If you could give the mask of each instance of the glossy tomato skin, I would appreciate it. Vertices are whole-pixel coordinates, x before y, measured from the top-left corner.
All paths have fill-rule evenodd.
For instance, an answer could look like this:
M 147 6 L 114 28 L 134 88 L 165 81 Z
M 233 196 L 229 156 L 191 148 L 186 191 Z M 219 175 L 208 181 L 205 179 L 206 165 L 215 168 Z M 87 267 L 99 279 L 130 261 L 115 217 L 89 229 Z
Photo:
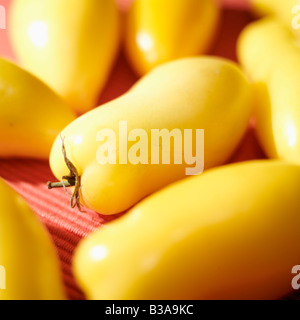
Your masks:
M 239 55 L 239 59 L 243 68 L 255 85 L 256 94 L 255 113 L 257 135 L 266 154 L 271 158 L 277 158 L 295 163 L 300 165 L 300 97 L 298 88 L 300 81 L 300 47 L 297 43 L 296 38 L 289 28 L 284 23 L 272 18 L 265 18 L 246 27 L 240 36 L 238 48 Z
M 68 105 L 52 90 L 44 83 L 34 76 L 10 61 L 0 58 L 0 88 L 1 92 L 0 97 L 0 158 L 10 158 L 14 157 L 21 158 L 25 158 L 48 159 L 53 142 L 61 130 L 68 124 L 76 119 L 76 115 Z
M 89 298 L 94 299 L 248 299 L 280 299 L 291 292 L 291 271 L 293 266 L 299 264 L 300 236 L 299 238 L 300 207 L 298 194 L 300 185 L 300 166 L 269 160 L 245 162 L 212 169 L 199 176 L 187 178 L 168 187 L 147 198 L 122 217 L 93 233 L 80 244 L 75 254 L 74 263 L 74 272 L 77 280 Z
M 206 53 L 212 44 L 219 24 L 220 16 L 220 10 L 215 0 L 163 0 L 137 0 L 133 2 L 126 19 L 125 46 L 128 57 L 132 65 L 139 75 L 143 75 L 158 65 L 176 59 Z
M 114 0 L 87 0 L 83 1 L 63 0 L 17 0 L 12 3 L 10 18 L 10 32 L 13 48 L 18 59 L 24 67 L 39 77 L 66 100 L 73 109 L 79 113 L 83 113 L 95 107 L 99 95 L 106 83 L 120 46 L 120 16 Z

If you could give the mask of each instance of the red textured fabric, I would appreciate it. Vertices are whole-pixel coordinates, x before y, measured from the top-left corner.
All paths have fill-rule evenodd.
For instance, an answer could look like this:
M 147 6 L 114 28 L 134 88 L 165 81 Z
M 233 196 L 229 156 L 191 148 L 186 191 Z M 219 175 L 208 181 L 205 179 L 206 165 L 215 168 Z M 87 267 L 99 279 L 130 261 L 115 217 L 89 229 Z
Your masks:
M 63 190 L 48 190 L 46 186 L 47 181 L 55 180 L 52 174 L 47 161 L 41 161 L 17 159 L 9 160 L 0 160 L 0 176 L 6 180 L 11 186 L 25 198 L 33 210 L 48 229 L 58 250 L 66 290 L 69 298 L 78 300 L 85 298 L 73 277 L 71 264 L 74 250 L 81 239 L 97 228 L 118 217 L 106 217 L 91 211 L 82 213 L 75 209 L 70 209 L 69 200 Z M 252 20 L 251 14 L 244 10 L 247 6 L 247 1 L 241 0 L 222 1 L 225 5 L 222 23 L 216 44 L 210 53 L 216 55 L 236 60 L 236 40 L 242 28 Z M 99 100 L 99 105 L 115 98 L 127 91 L 138 78 L 132 70 L 121 52 L 107 85 Z M 231 161 L 240 161 L 264 157 L 251 127 Z M 0 55 L 15 60 L 13 52 L 9 44 L 7 30 L 0 30 Z M 4 5 L 9 13 L 9 0 L 0 0 L 0 5 Z M 121 7 L 126 10 L 129 0 L 119 0 Z

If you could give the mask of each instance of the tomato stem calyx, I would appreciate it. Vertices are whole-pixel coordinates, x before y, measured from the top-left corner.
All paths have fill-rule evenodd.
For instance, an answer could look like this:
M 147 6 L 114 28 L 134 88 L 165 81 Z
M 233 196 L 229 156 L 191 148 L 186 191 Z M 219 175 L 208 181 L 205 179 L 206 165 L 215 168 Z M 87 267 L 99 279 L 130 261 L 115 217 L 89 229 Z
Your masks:
M 70 187 L 74 187 L 74 190 L 71 196 L 71 200 L 70 202 L 71 208 L 75 208 L 77 206 L 80 212 L 84 212 L 81 209 L 80 199 L 81 177 L 80 177 L 76 168 L 70 160 L 68 159 L 66 151 L 64 142 L 64 138 L 60 135 L 62 142 L 62 151 L 64 159 L 65 162 L 70 172 L 71 173 L 67 176 L 63 176 L 60 182 L 48 182 L 47 185 L 48 189 L 59 188 L 64 188 L 65 192 L 69 194 L 66 188 Z

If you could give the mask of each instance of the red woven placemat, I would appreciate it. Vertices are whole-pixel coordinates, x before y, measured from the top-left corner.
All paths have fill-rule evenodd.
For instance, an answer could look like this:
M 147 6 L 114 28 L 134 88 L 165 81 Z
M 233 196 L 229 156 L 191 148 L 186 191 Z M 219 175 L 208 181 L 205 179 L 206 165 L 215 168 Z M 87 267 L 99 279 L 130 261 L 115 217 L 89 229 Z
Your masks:
M 74 279 L 71 266 L 73 253 L 79 241 L 95 229 L 117 217 L 111 217 L 103 216 L 91 211 L 82 213 L 75 209 L 70 209 L 69 200 L 63 190 L 48 190 L 46 186 L 47 181 L 54 179 L 47 161 L 41 161 L 17 159 L 1 160 L 0 162 L 0 176 L 19 193 L 25 198 L 33 210 L 48 229 L 57 248 L 59 254 L 65 286 L 69 298 L 78 300 L 85 298 Z M 225 1 L 223 18 L 217 42 L 210 53 L 216 55 L 236 60 L 236 40 L 242 28 L 252 20 L 251 15 L 245 10 L 247 1 L 241 0 Z M 115 98 L 128 90 L 138 79 L 125 59 L 123 52 L 121 52 L 105 89 L 99 99 L 99 105 Z M 240 161 L 265 157 L 257 142 L 251 126 L 249 131 L 230 162 Z M 0 55 L 16 61 L 8 39 L 7 30 L 0 30 Z M 10 0 L 0 0 L 0 5 L 4 5 L 8 13 Z M 124 9 L 131 0 L 119 0 L 120 6 Z

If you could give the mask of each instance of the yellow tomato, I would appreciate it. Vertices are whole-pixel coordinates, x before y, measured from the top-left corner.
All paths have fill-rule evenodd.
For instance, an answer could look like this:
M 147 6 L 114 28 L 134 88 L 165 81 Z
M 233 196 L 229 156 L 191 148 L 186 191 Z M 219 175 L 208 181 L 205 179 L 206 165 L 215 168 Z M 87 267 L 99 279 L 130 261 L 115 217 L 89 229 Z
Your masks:
M 300 239 L 299 235 L 300 211 L 299 193 L 300 183 L 300 167 L 270 160 L 263 160 L 231 165 L 207 171 L 203 175 L 185 179 L 162 190 L 146 199 L 121 218 L 94 232 L 81 242 L 75 253 L 73 264 L 75 276 L 88 298 L 122 300 L 159 299 L 280 299 L 291 292 L 291 268 L 299 263 Z
M 86 0 L 82 1 L 66 0 L 15 0 L 12 4 L 9 30 L 10 30 L 12 43 L 16 54 L 23 66 L 41 78 L 63 97 L 77 111 L 82 113 L 94 107 L 100 93 L 106 82 L 119 47 L 119 35 L 120 23 L 119 14 L 113 0 Z
M 252 88 L 238 66 L 234 63 L 223 59 L 210 57 L 196 57 L 177 60 L 157 67 L 136 84 L 130 91 L 121 97 L 82 116 L 65 128 L 54 144 L 50 156 L 50 164 L 53 172 L 59 181 L 70 172 L 63 157 L 62 144 L 63 139 L 67 157 L 76 169 L 76 180 L 81 177 L 80 188 L 77 182 L 74 197 L 78 198 L 80 190 L 82 203 L 102 214 L 113 214 L 125 211 L 146 196 L 172 182 L 185 177 L 189 168 L 195 175 L 203 171 L 203 161 L 205 169 L 222 164 L 227 161 L 238 145 L 247 129 L 252 107 Z M 204 129 L 204 162 L 203 160 L 203 142 L 195 137 L 198 129 Z M 189 148 L 193 150 L 195 158 L 193 162 L 188 161 Z M 164 136 L 164 143 L 154 139 L 155 132 Z M 155 153 L 159 154 L 159 162 L 151 161 Z M 169 156 L 169 162 L 161 161 L 164 156 Z M 107 154 L 105 159 L 99 159 L 98 155 Z M 190 136 L 185 131 L 193 132 Z M 172 135 L 177 137 L 171 140 Z M 180 161 L 175 162 L 174 157 Z
M 56 300 L 66 299 L 60 266 L 57 253 L 48 233 L 45 228 L 21 197 L 10 188 L 0 179 L 0 282 L 0 300 Z
M 257 13 L 258 15 L 262 16 L 266 15 L 275 17 L 283 22 L 290 27 L 296 26 L 296 25 L 300 27 L 299 21 L 300 15 L 299 16 L 300 10 L 300 0 L 249 0 L 253 11 Z M 298 29 L 294 28 L 295 32 Z
M 255 114 L 257 122 L 256 128 L 258 136 L 263 147 L 268 156 L 274 158 L 278 158 L 300 164 L 300 96 L 298 87 L 300 83 L 300 48 L 293 34 L 287 26 L 271 17 L 254 23 L 247 27 L 241 35 L 239 42 L 239 59 L 243 67 L 252 79 L 256 85 L 257 92 L 256 96 L 257 98 L 255 110 Z
M 152 0 L 135 0 L 128 14 L 125 43 L 128 56 L 133 66 L 141 76 L 157 65 L 175 59 L 190 56 L 207 52 L 214 38 L 219 20 L 220 12 L 218 6 L 214 0 Z
M 270 77 L 274 70 L 280 65 L 279 61 L 284 62 L 283 57 L 288 57 L 285 55 L 290 55 L 293 51 L 298 50 L 296 44 L 294 35 L 291 32 L 284 24 L 272 18 L 264 18 L 247 25 L 240 35 L 238 42 L 238 56 L 243 68 L 254 82 L 264 81 L 265 83 Z
M 62 129 L 76 118 L 76 116 L 67 104 L 46 85 L 34 76 L 10 62 L 0 58 L 0 157 L 14 157 L 48 159 L 51 147 L 56 137 Z

